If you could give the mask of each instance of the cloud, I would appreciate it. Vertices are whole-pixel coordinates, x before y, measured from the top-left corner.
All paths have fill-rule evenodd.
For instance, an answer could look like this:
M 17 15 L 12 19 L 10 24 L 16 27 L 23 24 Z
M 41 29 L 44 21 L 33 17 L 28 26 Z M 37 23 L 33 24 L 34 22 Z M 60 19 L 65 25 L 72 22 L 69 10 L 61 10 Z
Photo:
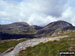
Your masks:
M 56 17 L 55 17 L 44 15 L 40 14 L 42 15 L 38 14 L 32 14 L 29 18 L 28 23 L 32 25 L 43 25 L 42 26 L 46 25 L 51 22 L 56 21 L 57 21 Z M 38 23 L 39 24 L 37 24 L 37 23 Z
M 69 7 L 62 13 L 62 16 L 58 19 L 61 19 L 69 22 L 73 24 L 74 25 L 75 25 L 74 21 L 75 23 L 75 8 Z
M 74 25 L 75 25 L 74 22 L 75 15 L 74 17 L 75 13 L 74 14 L 75 10 L 73 5 L 75 5 L 74 3 L 75 1 L 73 0 L 57 0 L 59 1 L 55 0 L 0 0 L 0 23 L 2 24 L 6 24 L 19 21 L 23 21 L 27 22 L 32 25 L 45 25 L 51 22 L 59 20 L 64 20 L 70 22 Z

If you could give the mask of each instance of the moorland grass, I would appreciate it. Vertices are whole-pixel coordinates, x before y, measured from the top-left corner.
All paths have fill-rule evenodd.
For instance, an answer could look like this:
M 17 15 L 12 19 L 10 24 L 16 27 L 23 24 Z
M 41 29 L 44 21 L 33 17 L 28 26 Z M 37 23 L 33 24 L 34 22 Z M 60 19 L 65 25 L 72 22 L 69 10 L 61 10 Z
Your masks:
M 71 51 L 69 49 L 74 43 L 75 45 L 75 40 L 70 40 L 71 38 L 75 38 L 75 32 L 70 32 L 72 33 L 66 34 L 70 37 L 62 39 L 59 41 L 50 41 L 46 43 L 40 43 L 40 44 L 33 47 L 29 47 L 25 50 L 22 50 L 19 54 L 19 56 L 60 56 L 59 53 L 61 51 Z M 75 48 L 75 47 L 74 46 L 74 48 Z M 74 54 L 74 56 L 75 56 L 75 55 Z
M 18 40 L 6 40 L 0 41 L 0 51 L 1 53 L 12 47 L 14 47 L 19 43 L 27 40 L 29 39 L 22 39 Z

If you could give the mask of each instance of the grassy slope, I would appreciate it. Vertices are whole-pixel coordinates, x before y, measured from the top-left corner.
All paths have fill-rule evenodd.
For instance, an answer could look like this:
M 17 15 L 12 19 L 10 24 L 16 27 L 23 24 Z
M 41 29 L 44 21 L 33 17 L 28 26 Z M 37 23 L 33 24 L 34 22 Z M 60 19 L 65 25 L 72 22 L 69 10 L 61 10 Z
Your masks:
M 41 43 L 38 45 L 34 47 L 29 47 L 25 50 L 21 51 L 19 54 L 19 56 L 59 56 L 58 52 L 59 54 L 59 51 L 69 51 L 70 47 L 72 47 L 73 44 L 75 44 L 75 40 L 68 40 L 71 38 L 75 38 L 75 32 L 74 32 L 67 34 L 71 37 L 63 39 L 59 40 L 61 41 L 56 41 L 50 42 L 52 41 L 45 43 Z M 73 48 L 75 48 L 74 46 Z
M 12 47 L 14 47 L 19 43 L 23 41 L 26 41 L 28 39 L 23 39 L 19 40 L 9 40 L 1 41 L 0 44 L 0 52 L 3 52 Z

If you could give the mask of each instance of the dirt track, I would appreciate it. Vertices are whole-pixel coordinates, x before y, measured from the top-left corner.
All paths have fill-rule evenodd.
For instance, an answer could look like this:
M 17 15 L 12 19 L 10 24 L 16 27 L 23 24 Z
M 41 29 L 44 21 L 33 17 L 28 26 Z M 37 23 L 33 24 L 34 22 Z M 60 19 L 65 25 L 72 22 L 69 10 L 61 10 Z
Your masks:
M 57 40 L 58 41 L 63 38 L 67 37 L 69 36 L 61 36 L 52 38 L 51 37 L 49 38 L 36 38 L 22 42 L 15 46 L 17 47 L 13 48 L 15 49 L 8 53 L 4 53 L 0 56 L 16 56 L 20 51 L 24 50 L 28 47 L 31 46 L 32 47 L 36 45 L 37 45 L 42 42 L 45 43 L 49 41 L 52 41 Z

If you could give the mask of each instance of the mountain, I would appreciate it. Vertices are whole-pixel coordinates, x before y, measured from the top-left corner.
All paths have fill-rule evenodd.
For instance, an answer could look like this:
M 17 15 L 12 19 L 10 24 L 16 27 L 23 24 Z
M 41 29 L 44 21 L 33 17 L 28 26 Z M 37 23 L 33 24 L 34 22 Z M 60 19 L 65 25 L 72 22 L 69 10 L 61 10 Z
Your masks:
M 54 36 L 64 33 L 68 33 L 72 31 L 75 31 L 75 27 L 71 24 L 67 22 L 63 21 L 59 20 L 61 21 L 57 21 L 50 23 L 47 25 L 43 27 L 34 25 L 31 26 L 25 22 L 17 22 L 5 25 L 0 25 L 0 38 L 3 39 L 12 39 L 25 38 L 31 38 L 40 37 L 44 36 L 42 37 L 49 36 Z
M 39 30 L 43 28 L 42 26 L 32 25 L 33 28 L 37 30 Z
M 33 34 L 35 31 L 35 29 L 31 26 L 25 22 L 15 22 L 15 23 L 4 25 L 0 25 L 0 32 L 2 32 L 10 34 Z
M 0 39 L 4 40 L 5 39 L 13 39 L 26 38 L 34 38 L 34 35 L 36 31 L 34 28 L 25 22 L 15 22 L 15 23 L 4 25 L 0 25 Z
M 71 24 L 67 22 L 60 20 L 61 21 L 57 21 L 50 23 L 42 29 L 37 32 L 38 35 L 43 36 L 52 36 L 60 34 L 63 32 L 68 31 L 68 32 L 75 29 L 75 27 Z

